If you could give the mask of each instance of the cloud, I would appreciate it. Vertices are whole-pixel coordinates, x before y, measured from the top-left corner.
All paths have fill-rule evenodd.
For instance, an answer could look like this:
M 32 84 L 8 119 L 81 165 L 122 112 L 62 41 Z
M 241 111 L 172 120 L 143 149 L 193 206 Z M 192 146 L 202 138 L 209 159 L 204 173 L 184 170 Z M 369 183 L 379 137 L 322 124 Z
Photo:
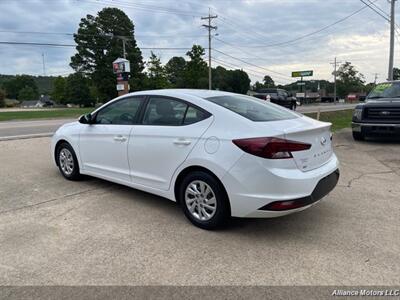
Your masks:
M 18 1 L 0 1 L 0 37 L 0 41 L 48 42 L 55 43 L 73 43 L 72 37 L 67 35 L 34 34 L 30 33 L 22 34 L 5 33 L 1 31 L 57 32 L 76 33 L 80 19 L 88 14 L 95 14 L 104 7 L 113 6 L 122 9 L 134 22 L 139 47 L 190 47 L 195 43 L 207 47 L 206 29 L 201 26 L 205 21 L 199 17 L 208 14 L 208 9 L 219 17 L 212 22 L 218 26 L 218 36 L 213 41 L 213 47 L 242 61 L 214 52 L 213 56 L 227 64 L 242 68 L 252 73 L 252 81 L 261 80 L 264 74 L 270 74 L 276 81 L 284 83 L 292 81 L 290 74 L 293 70 L 312 69 L 316 72 L 314 78 L 331 79 L 332 67 L 330 63 L 336 55 L 341 61 L 350 60 L 366 77 L 368 81 L 373 81 L 373 73 L 380 73 L 380 79 L 384 79 L 387 72 L 388 50 L 388 25 L 385 20 L 367 8 L 347 20 L 319 33 L 297 40 L 295 39 L 316 31 L 350 14 L 364 6 L 360 1 L 328 0 L 218 0 L 214 1 L 188 0 L 175 1 L 169 0 L 126 1 L 122 0 L 22 0 Z M 47 74 L 61 74 L 73 71 L 69 67 L 70 58 L 75 52 L 74 48 L 65 48 L 0 45 L 0 72 L 8 74 L 26 73 L 35 74 L 42 74 L 42 54 L 44 52 Z M 164 63 L 174 55 L 185 56 L 185 50 L 168 51 L 154 50 Z M 376 2 L 383 10 L 388 11 L 388 5 L 385 0 Z M 149 57 L 150 51 L 142 50 L 145 60 Z M 281 44 L 273 47 L 258 47 L 258 45 Z M 295 40 L 291 43 L 284 42 Z

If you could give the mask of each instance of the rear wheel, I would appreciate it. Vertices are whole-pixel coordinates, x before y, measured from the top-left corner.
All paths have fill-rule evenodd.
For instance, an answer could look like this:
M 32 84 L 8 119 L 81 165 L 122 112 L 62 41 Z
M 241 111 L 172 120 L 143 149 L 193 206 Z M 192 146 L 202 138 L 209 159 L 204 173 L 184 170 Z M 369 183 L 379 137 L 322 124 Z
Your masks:
M 363 141 L 365 138 L 364 134 L 360 133 L 362 132 L 357 132 L 353 131 L 352 133 L 353 135 L 353 139 L 357 141 Z
M 66 143 L 63 143 L 57 147 L 57 151 L 56 154 L 58 166 L 61 173 L 66 179 L 71 180 L 79 180 L 81 177 L 79 170 L 79 166 L 77 158 L 75 153 L 73 149 L 70 144 Z
M 225 225 L 230 215 L 229 203 L 225 191 L 219 182 L 212 176 L 205 172 L 197 171 L 188 174 L 183 180 L 180 187 L 180 203 L 184 213 L 191 222 L 198 227 L 209 230 L 217 228 Z

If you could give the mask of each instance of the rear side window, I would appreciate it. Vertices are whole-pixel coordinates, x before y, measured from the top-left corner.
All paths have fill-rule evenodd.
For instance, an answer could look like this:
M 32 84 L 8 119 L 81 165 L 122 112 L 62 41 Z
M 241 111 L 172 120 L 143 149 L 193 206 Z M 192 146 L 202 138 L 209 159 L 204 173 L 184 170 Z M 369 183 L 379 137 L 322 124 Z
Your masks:
M 150 98 L 145 111 L 143 120 L 143 124 L 146 125 L 173 126 L 188 125 L 196 123 L 205 119 L 211 116 L 211 114 L 207 112 L 192 106 L 183 101 L 175 100 L 170 98 L 158 97 L 150 97 Z
M 210 115 L 207 113 L 203 111 L 201 111 L 191 106 L 189 106 L 184 120 L 184 125 L 189 125 L 203 120 L 209 117 Z
M 211 97 L 205 99 L 210 101 L 236 113 L 250 120 L 258 122 L 272 121 L 289 119 L 298 118 L 298 115 L 282 107 L 262 101 L 263 100 L 258 100 L 253 97 L 238 95 L 225 95 L 223 96 Z
M 148 125 L 156 125 L 173 126 L 182 125 L 184 118 L 188 105 L 182 102 L 167 98 L 156 97 L 158 98 L 150 98 L 144 115 L 143 124 Z

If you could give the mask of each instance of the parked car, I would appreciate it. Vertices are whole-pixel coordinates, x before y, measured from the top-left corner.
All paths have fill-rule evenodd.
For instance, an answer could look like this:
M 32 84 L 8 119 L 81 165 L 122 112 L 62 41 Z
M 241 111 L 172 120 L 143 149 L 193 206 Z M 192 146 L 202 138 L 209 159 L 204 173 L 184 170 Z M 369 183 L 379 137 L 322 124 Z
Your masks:
M 295 110 L 297 106 L 297 102 L 296 98 L 286 91 L 286 90 L 274 88 L 269 88 L 267 89 L 259 89 L 256 94 L 252 95 L 255 97 L 264 100 L 283 106 L 292 110 Z
M 52 156 L 61 173 L 66 179 L 75 180 L 83 174 L 94 176 L 158 195 L 179 202 L 186 216 L 194 225 L 207 229 L 211 229 L 225 224 L 229 216 L 244 217 L 277 217 L 304 210 L 317 202 L 334 188 L 339 178 L 338 160 L 333 152 L 331 142 L 330 123 L 321 122 L 269 103 L 247 96 L 224 92 L 199 90 L 156 90 L 137 92 L 119 97 L 88 114 L 81 117 L 78 122 L 69 123 L 57 130 L 52 139 Z
M 356 140 L 362 140 L 369 136 L 400 136 L 400 81 L 392 81 L 379 84 L 369 93 L 364 103 L 356 106 L 353 115 L 352 126 L 353 138 Z

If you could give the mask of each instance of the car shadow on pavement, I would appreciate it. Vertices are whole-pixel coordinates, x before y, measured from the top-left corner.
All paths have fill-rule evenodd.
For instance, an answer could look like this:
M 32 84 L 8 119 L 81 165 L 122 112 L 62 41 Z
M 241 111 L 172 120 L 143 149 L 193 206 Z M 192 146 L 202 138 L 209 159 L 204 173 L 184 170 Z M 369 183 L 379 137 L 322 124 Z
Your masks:
M 238 218 L 234 217 L 230 218 L 225 226 L 224 226 L 213 231 L 220 234 L 249 235 L 261 235 L 265 238 L 275 236 L 289 236 L 293 237 L 297 234 L 303 234 L 310 230 L 316 230 L 317 225 L 321 222 L 318 210 L 318 206 L 324 206 L 324 202 L 319 204 L 305 211 L 277 218 Z M 181 223 L 185 226 L 191 226 L 195 230 L 207 231 L 195 227 L 187 220 L 182 211 L 179 204 L 162 197 L 128 187 L 92 177 L 86 176 L 84 181 L 93 183 L 97 186 L 105 186 L 113 192 L 118 192 L 119 198 L 126 199 L 135 203 L 135 205 L 139 205 L 149 213 L 147 214 L 149 222 L 162 215 L 163 221 L 174 223 Z

